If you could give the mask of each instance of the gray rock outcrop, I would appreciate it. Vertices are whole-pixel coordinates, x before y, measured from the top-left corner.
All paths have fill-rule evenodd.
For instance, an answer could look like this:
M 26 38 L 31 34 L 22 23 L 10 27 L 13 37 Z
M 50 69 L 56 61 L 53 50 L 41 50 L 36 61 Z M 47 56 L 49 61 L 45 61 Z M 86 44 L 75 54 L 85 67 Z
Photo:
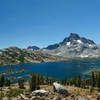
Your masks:
M 48 95 L 48 91 L 42 90 L 36 90 L 32 92 L 32 95 L 35 96 L 44 96 Z
M 67 97 L 69 94 L 66 88 L 60 84 L 56 82 L 54 82 L 53 85 L 54 92 L 55 92 L 66 95 Z

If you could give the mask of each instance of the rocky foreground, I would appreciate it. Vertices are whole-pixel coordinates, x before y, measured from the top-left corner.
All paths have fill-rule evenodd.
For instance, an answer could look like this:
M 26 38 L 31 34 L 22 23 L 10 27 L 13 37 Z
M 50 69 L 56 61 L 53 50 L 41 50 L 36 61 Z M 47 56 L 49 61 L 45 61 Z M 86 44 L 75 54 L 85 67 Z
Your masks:
M 37 90 L 30 92 L 28 90 L 29 88 L 27 82 L 25 85 L 25 89 L 23 93 L 20 93 L 20 94 L 13 97 L 11 97 L 11 93 L 9 97 L 7 96 L 5 96 L 1 99 L 0 100 L 100 100 L 100 93 L 96 92 L 97 91 L 92 91 L 92 92 L 88 89 L 83 89 L 70 86 L 63 86 L 55 82 L 52 86 L 44 85 L 41 86 L 39 90 Z M 5 86 L 2 90 L 2 93 L 6 93 L 5 94 L 9 91 L 9 89 L 13 88 L 14 90 L 14 88 L 18 89 L 18 85 L 12 85 L 10 88 L 6 87 Z M 14 92 L 13 90 L 13 92 L 12 95 Z

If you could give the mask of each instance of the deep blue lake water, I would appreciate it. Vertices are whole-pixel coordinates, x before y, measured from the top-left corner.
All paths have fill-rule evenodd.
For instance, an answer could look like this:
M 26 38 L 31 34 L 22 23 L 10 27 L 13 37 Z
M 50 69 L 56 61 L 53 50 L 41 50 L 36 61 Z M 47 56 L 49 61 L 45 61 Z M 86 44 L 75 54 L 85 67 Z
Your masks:
M 59 80 L 65 77 L 68 79 L 68 78 L 75 77 L 80 73 L 82 77 L 89 77 L 88 75 L 84 75 L 85 72 L 93 70 L 100 70 L 100 60 L 70 60 L 66 61 L 56 62 L 40 63 L 26 64 L 15 65 L 13 66 L 4 66 L 0 67 L 0 73 L 8 71 L 6 70 L 11 68 L 12 69 L 20 70 L 24 69 L 28 71 L 24 73 L 10 74 L 6 76 L 9 77 L 17 77 L 17 78 L 21 76 L 24 77 L 25 80 L 28 80 L 29 78 L 29 74 L 32 74 L 30 73 L 35 72 L 39 74 L 43 74 L 44 76 L 48 74 L 48 76 L 56 78 L 58 80 Z

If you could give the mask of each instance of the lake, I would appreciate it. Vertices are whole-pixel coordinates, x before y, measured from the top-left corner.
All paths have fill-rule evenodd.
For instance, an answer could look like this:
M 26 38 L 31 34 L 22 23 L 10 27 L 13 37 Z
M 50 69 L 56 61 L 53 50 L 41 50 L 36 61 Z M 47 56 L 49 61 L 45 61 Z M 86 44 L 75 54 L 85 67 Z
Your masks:
M 0 67 L 0 73 L 4 73 L 5 72 L 9 69 L 13 69 L 20 70 L 24 69 L 28 71 L 26 72 L 22 73 L 10 74 L 5 76 L 8 77 L 15 77 L 19 78 L 20 77 L 25 77 L 23 78 L 27 81 L 29 78 L 29 74 L 32 74 L 30 73 L 35 72 L 39 74 L 43 74 L 44 76 L 48 75 L 48 76 L 56 78 L 56 80 L 59 80 L 63 78 L 67 78 L 67 79 L 72 77 L 76 77 L 80 72 L 81 76 L 81 77 L 85 77 L 86 78 L 90 76 L 83 73 L 94 70 L 99 70 L 100 68 L 100 60 L 95 60 L 95 59 L 93 60 L 71 60 L 65 61 L 55 62 L 39 63 L 27 64 L 23 64 L 11 66 L 4 66 Z

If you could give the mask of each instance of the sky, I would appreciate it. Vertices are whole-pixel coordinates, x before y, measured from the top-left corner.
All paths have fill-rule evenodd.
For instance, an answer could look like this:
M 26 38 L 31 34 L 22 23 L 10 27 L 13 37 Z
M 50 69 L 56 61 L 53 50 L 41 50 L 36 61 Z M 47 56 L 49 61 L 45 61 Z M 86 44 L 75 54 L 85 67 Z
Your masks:
M 65 37 L 69 36 L 70 33 L 78 33 L 80 36 L 85 37 L 92 40 L 98 44 L 100 44 L 100 0 L 0 0 L 0 49 L 5 48 L 12 46 L 16 46 L 22 48 L 26 48 L 31 45 L 35 45 L 41 47 L 45 47 L 48 45 L 61 42 Z

